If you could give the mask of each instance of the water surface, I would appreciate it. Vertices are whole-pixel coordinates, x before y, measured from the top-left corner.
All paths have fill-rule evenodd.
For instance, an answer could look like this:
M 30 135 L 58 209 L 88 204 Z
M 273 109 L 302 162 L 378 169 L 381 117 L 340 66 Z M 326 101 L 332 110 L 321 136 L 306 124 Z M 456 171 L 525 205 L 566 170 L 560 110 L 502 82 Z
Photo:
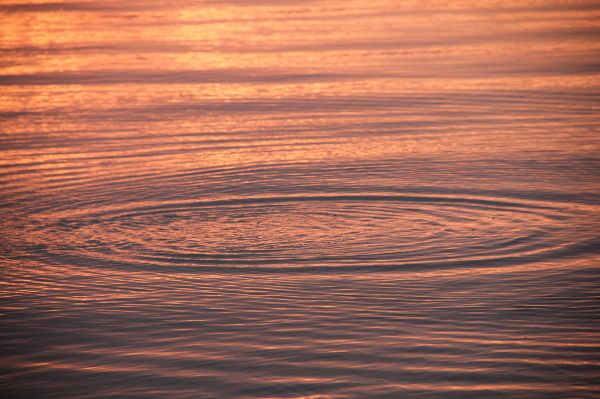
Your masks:
M 600 395 L 600 194 L 600 77 L 600 3 L 593 1 L 184 1 L 8 1 L 0 4 L 0 224 L 1 302 L 0 345 L 3 355 L 0 391 L 9 398 L 593 398 Z

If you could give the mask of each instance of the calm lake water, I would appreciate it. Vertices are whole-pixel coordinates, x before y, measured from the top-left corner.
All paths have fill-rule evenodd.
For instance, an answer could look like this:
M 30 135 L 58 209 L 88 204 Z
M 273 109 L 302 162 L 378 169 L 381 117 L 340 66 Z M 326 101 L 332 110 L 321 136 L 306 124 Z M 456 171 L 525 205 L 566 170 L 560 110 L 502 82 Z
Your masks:
M 389 0 L 277 1 L 51 1 L 4 0 L 0 5 L 0 304 L 1 396 L 7 398 L 599 398 L 600 389 L 600 3 L 596 1 Z

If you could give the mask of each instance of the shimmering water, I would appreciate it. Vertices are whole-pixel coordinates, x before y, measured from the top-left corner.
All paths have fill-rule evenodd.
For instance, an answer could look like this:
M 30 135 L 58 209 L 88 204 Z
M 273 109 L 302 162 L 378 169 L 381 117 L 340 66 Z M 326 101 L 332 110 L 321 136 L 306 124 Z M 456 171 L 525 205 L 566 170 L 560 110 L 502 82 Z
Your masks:
M 0 394 L 12 398 L 593 398 L 600 396 L 600 40 L 600 3 L 593 1 L 390 1 L 19 1 L 0 3 L 0 172 L 1 354 Z

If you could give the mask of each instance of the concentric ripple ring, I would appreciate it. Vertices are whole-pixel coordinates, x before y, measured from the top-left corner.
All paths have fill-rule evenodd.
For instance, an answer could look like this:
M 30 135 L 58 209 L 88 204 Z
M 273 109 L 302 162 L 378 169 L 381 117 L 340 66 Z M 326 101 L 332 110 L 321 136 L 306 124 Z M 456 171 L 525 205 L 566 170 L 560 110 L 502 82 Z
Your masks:
M 400 194 L 341 194 L 247 197 L 185 202 L 179 201 L 88 209 L 75 213 L 49 213 L 39 216 L 43 227 L 27 233 L 27 250 L 36 247 L 41 258 L 81 265 L 124 268 L 136 267 L 163 270 L 211 270 L 244 272 L 283 272 L 397 270 L 423 270 L 444 268 L 506 265 L 574 255 L 597 250 L 598 239 L 592 230 L 585 231 L 585 211 L 561 204 L 510 198 Z

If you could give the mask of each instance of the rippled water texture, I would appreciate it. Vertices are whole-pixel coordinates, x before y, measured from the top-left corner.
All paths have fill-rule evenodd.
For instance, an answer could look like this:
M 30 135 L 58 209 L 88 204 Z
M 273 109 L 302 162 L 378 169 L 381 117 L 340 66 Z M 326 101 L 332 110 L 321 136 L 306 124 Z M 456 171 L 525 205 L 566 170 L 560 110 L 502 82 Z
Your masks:
M 5 0 L 0 5 L 0 353 L 0 396 L 8 398 L 566 398 L 600 397 L 600 4 L 596 1 L 437 1 L 299 1 L 47 1 Z

